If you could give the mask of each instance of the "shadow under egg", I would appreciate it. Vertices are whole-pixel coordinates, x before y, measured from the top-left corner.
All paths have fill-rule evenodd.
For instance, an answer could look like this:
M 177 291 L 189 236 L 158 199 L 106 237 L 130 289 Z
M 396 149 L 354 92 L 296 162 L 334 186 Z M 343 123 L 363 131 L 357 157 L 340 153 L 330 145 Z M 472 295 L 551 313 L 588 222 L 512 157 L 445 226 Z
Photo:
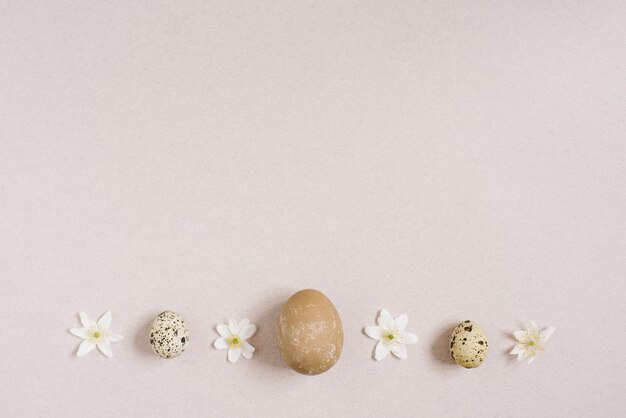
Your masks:
M 445 327 L 444 330 L 439 333 L 431 346 L 431 354 L 435 359 L 441 363 L 451 365 L 456 365 L 456 364 L 450 353 L 450 341 L 452 334 L 454 330 L 458 324 L 458 321 Z

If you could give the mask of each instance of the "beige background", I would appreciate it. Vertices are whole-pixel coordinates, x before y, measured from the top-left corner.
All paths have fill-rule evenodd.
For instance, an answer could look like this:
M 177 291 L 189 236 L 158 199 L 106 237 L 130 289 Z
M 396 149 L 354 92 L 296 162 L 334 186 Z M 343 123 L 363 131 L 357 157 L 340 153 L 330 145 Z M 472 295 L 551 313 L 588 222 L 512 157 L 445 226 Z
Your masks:
M 219 2 L 199 1 L 0 1 L 0 266 L 2 321 L 0 415 L 33 417 L 222 416 L 508 416 L 624 416 L 626 197 L 626 3 L 618 1 L 549 1 Z M 345 348 L 339 364 L 326 374 L 308 379 L 283 368 L 272 341 L 276 309 L 292 292 L 305 287 L 319 288 L 335 302 L 345 326 Z M 370 359 L 375 344 L 361 333 L 381 307 L 410 315 L 409 329 L 421 337 L 404 362 L 389 358 L 379 364 Z M 160 360 L 147 349 L 146 326 L 164 308 L 179 311 L 192 330 L 188 351 L 175 361 Z M 491 355 L 481 368 L 468 371 L 450 364 L 446 348 L 451 326 L 467 318 L 481 323 L 491 339 Z M 113 346 L 113 360 L 94 353 L 80 360 L 73 355 L 80 341 L 66 330 L 77 325 L 79 309 L 96 316 L 109 309 L 114 312 L 113 328 L 127 337 Z M 259 349 L 255 359 L 228 365 L 225 352 L 210 348 L 218 321 L 247 316 L 261 328 L 251 342 Z M 558 327 L 545 355 L 529 368 L 509 357 L 511 331 L 529 319 Z

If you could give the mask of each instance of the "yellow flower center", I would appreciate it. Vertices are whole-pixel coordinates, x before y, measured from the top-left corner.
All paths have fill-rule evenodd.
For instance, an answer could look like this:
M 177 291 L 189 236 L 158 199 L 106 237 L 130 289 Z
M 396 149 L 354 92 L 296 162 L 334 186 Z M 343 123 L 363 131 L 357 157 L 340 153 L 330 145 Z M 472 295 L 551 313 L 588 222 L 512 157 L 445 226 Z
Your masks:
M 95 332 L 94 333 L 94 338 L 99 338 L 101 337 L 101 333 L 97 331 Z
M 528 335 L 531 337 L 527 343 L 527 346 L 531 353 L 534 355 L 539 352 L 543 352 L 544 348 L 543 347 L 541 336 L 538 332 Z
M 395 345 L 399 343 L 400 343 L 400 336 L 398 331 L 396 330 L 387 330 L 383 336 L 383 338 L 384 342 L 388 345 Z
M 231 336 L 227 341 L 231 347 L 235 347 L 236 348 L 241 346 L 241 341 L 240 337 L 236 336 Z

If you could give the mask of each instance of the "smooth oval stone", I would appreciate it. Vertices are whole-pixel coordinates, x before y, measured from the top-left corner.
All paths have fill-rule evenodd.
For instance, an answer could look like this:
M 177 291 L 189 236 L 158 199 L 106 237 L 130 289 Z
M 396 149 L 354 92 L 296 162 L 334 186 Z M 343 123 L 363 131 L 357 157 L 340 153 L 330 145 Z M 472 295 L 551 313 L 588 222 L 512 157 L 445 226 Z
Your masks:
M 311 289 L 306 289 L 296 293 L 289 298 L 282 308 L 277 327 L 277 338 L 280 354 L 287 364 L 296 372 L 307 375 L 315 375 L 325 372 L 335 365 L 339 358 L 342 350 L 344 335 L 340 317 L 333 303 L 321 292 Z

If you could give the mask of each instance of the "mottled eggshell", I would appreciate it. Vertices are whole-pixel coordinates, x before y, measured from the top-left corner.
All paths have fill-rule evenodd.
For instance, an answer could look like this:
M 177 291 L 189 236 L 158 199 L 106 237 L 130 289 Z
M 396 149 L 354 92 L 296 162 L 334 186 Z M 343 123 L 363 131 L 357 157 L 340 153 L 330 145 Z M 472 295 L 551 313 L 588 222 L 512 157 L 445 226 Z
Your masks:
M 453 331 L 450 342 L 450 352 L 452 357 L 457 364 L 466 368 L 474 368 L 480 366 L 486 358 L 488 353 L 488 343 L 486 335 L 480 326 L 476 323 L 470 320 L 466 320 L 458 325 Z
M 153 322 L 150 332 L 150 344 L 155 354 L 162 358 L 168 359 L 176 357 L 183 353 L 189 341 L 188 329 L 179 314 L 171 311 L 166 311 L 159 314 Z
M 280 354 L 287 364 L 295 371 L 307 375 L 317 375 L 329 370 L 339 359 L 343 345 L 343 329 L 339 315 L 333 303 L 321 292 L 311 289 L 306 289 L 293 294 L 284 305 L 281 310 L 277 328 L 277 337 Z

